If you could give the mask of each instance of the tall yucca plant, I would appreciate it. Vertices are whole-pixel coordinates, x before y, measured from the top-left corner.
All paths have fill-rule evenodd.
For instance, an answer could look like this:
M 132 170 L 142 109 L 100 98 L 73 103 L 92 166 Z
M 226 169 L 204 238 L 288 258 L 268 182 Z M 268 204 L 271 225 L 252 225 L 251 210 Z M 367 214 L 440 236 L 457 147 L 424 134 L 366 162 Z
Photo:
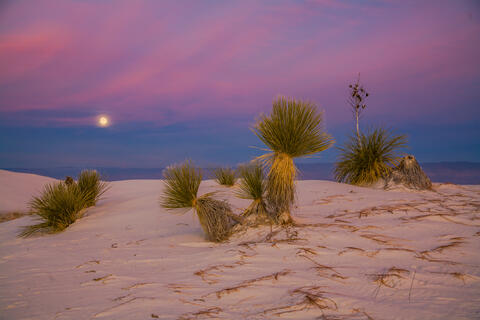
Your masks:
M 393 167 L 395 167 L 399 160 L 398 149 L 406 146 L 406 136 L 402 135 L 397 135 L 382 128 L 377 128 L 366 134 L 360 133 L 359 139 L 351 135 L 344 146 L 339 148 L 340 152 L 339 158 L 335 165 L 334 173 L 335 179 L 339 182 L 344 182 L 356 185 L 370 185 L 376 182 L 381 178 L 386 178 L 390 173 Z
M 84 170 L 79 174 L 77 183 L 80 190 L 83 193 L 86 200 L 86 206 L 94 206 L 100 198 L 108 189 L 107 183 L 101 181 L 100 176 L 96 170 Z
M 322 113 L 318 112 L 316 106 L 312 103 L 290 98 L 280 97 L 273 102 L 271 115 L 261 115 L 253 127 L 254 132 L 267 147 L 269 152 L 257 158 L 265 164 L 269 169 L 267 177 L 267 200 L 273 211 L 275 220 L 282 224 L 292 222 L 290 210 L 295 198 L 295 181 L 297 174 L 297 169 L 294 163 L 293 158 L 309 156 L 325 150 L 331 146 L 334 141 L 332 137 L 322 130 Z
M 202 180 L 202 174 L 200 170 L 196 170 L 190 161 L 187 161 L 182 164 L 169 167 L 164 171 L 164 183 L 165 187 L 164 192 L 160 199 L 161 206 L 169 210 L 180 209 L 186 210 L 193 208 L 197 215 L 208 240 L 218 242 L 226 240 L 230 234 L 231 227 L 230 218 L 232 214 L 230 206 L 226 202 L 217 200 L 212 198 L 212 192 L 198 197 L 197 195 L 200 184 Z
M 265 195 L 266 189 L 266 183 L 262 168 L 258 163 L 251 164 L 239 167 L 238 171 L 240 178 L 238 185 L 238 190 L 236 194 L 239 198 L 252 200 L 252 202 L 242 215 L 247 218 L 253 216 L 254 222 L 264 222 L 268 217 Z

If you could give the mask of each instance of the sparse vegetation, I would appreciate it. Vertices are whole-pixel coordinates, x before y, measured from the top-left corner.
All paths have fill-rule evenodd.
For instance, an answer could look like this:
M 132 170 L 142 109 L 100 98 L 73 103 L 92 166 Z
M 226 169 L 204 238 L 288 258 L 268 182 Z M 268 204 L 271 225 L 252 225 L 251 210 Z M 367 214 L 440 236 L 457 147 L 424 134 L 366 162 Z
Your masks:
M 97 171 L 93 170 L 83 170 L 79 175 L 77 184 L 81 191 L 84 195 L 86 202 L 87 207 L 94 206 L 100 198 L 108 188 L 106 183 L 100 180 L 100 176 Z
M 79 218 L 83 212 L 82 209 L 86 208 L 86 200 L 77 184 L 67 185 L 62 182 L 49 184 L 43 189 L 42 195 L 33 197 L 29 205 L 31 210 L 42 222 L 35 225 L 25 227 L 20 236 L 29 236 L 37 232 L 46 231 L 52 233 L 62 231 Z
M 257 158 L 267 167 L 269 168 L 266 187 L 268 204 L 276 222 L 283 224 L 292 222 L 290 210 L 295 198 L 295 181 L 297 174 L 297 168 L 294 163 L 293 158 L 309 156 L 328 149 L 334 141 L 332 137 L 322 130 L 322 113 L 318 112 L 314 104 L 290 98 L 280 97 L 273 102 L 271 115 L 261 115 L 253 128 L 254 132 L 265 145 L 269 148 L 269 152 Z
M 239 172 L 240 180 L 238 186 L 238 190 L 235 194 L 240 198 L 253 200 L 250 206 L 246 209 L 242 215 L 246 217 L 254 215 L 255 220 L 259 221 L 268 217 L 265 195 L 266 189 L 266 183 L 262 168 L 257 162 L 251 164 L 239 167 L 238 172 Z
M 164 171 L 164 182 L 165 186 L 164 193 L 160 199 L 161 206 L 167 209 L 172 210 L 180 209 L 186 211 L 193 208 L 197 215 L 208 240 L 216 242 L 220 242 L 226 240 L 230 234 L 232 225 L 231 220 L 234 216 L 229 205 L 224 201 L 217 200 L 212 197 L 213 193 L 206 194 L 199 197 L 197 196 L 199 187 L 202 180 L 202 174 L 200 170 L 195 169 L 193 165 L 189 160 L 182 164 L 169 167 Z
M 215 180 L 221 185 L 227 186 L 230 187 L 234 185 L 236 181 L 235 172 L 233 169 L 229 168 L 219 168 L 214 171 L 214 173 L 216 178 Z
M 36 216 L 41 222 L 35 225 L 25 227 L 19 235 L 25 237 L 38 232 L 48 232 L 53 233 L 62 231 L 84 214 L 86 208 L 95 205 L 99 198 L 108 188 L 107 183 L 101 182 L 97 172 L 93 170 L 86 170 L 81 172 L 77 183 L 68 180 L 68 182 L 60 182 L 46 185 L 41 195 L 33 197 L 29 204 L 31 213 Z
M 16 211 L 12 211 L 14 212 L 1 213 L 0 216 L 0 223 L 1 223 L 13 220 L 24 216 L 29 215 L 29 213 Z
M 370 185 L 382 178 L 386 178 L 397 163 L 399 158 L 398 153 L 398 149 L 406 146 L 406 137 L 403 135 L 397 135 L 382 128 L 377 128 L 366 134 L 360 133 L 360 139 L 351 136 L 344 146 L 339 148 L 340 152 L 339 158 L 335 165 L 334 173 L 336 181 L 357 185 Z

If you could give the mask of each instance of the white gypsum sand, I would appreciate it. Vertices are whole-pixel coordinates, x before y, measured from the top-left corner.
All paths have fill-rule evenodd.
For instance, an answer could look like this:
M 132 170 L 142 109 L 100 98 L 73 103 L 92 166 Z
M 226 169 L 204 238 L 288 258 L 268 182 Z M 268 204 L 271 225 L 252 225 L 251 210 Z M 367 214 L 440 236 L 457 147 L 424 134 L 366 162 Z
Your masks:
M 435 192 L 387 191 L 357 187 L 325 181 L 298 181 L 298 200 L 292 214 L 299 226 L 286 229 L 278 227 L 261 227 L 233 236 L 227 243 L 216 244 L 205 241 L 197 219 L 191 212 L 181 215 L 169 213 L 160 207 L 158 201 L 162 188 L 161 180 L 132 180 L 111 183 L 111 188 L 96 207 L 89 208 L 85 216 L 59 234 L 17 238 L 20 227 L 35 223 L 31 216 L 0 223 L 0 319 L 313 319 L 317 318 L 354 319 L 472 319 L 480 317 L 480 186 L 462 186 L 434 183 Z M 0 171 L 1 207 L 13 210 L 24 208 L 33 186 L 54 180 L 38 176 Z M 229 200 L 238 213 L 251 202 L 235 198 L 232 190 L 218 185 L 213 181 L 203 181 L 200 190 L 200 194 L 220 189 L 220 196 Z

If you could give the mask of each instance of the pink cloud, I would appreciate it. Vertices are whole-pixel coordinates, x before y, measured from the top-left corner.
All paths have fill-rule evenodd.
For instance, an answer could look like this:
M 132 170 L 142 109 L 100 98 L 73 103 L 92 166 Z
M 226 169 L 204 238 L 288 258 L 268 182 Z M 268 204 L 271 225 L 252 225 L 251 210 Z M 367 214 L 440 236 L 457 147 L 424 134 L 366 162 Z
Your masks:
M 118 115 L 119 121 L 145 120 L 161 123 L 207 115 L 256 113 L 269 104 L 276 94 L 297 95 L 324 103 L 335 121 L 340 122 L 345 113 L 336 110 L 345 100 L 338 94 L 358 71 L 362 72 L 362 77 L 382 99 L 377 103 L 388 103 L 388 94 L 398 95 L 400 90 L 409 90 L 413 96 L 422 94 L 418 87 L 424 85 L 431 87 L 453 79 L 479 76 L 478 67 L 470 66 L 479 52 L 479 45 L 472 41 L 480 31 L 478 22 L 464 22 L 460 9 L 445 5 L 434 11 L 429 5 L 402 7 L 388 1 L 364 7 L 341 1 L 322 0 L 317 1 L 264 4 L 256 2 L 221 3 L 211 7 L 193 2 L 190 7 L 174 2 L 95 2 L 46 1 L 39 13 L 21 2 L 10 6 L 0 30 L 0 88 L 3 98 L 0 111 L 7 111 L 81 108 L 96 112 L 107 112 Z M 412 104 L 407 111 L 421 112 Z M 22 22 L 17 22 L 19 14 L 27 16 Z M 383 7 L 394 6 L 400 7 L 390 11 Z M 380 109 L 371 108 L 373 112 L 382 113 Z

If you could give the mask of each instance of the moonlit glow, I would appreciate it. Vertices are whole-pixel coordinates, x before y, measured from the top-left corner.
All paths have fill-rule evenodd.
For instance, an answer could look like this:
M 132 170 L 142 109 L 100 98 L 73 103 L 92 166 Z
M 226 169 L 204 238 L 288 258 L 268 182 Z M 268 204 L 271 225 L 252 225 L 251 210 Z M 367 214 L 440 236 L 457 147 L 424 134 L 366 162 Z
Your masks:
M 100 116 L 98 119 L 98 125 L 101 127 L 105 127 L 109 126 L 110 122 L 108 118 L 109 117 L 104 116 Z

